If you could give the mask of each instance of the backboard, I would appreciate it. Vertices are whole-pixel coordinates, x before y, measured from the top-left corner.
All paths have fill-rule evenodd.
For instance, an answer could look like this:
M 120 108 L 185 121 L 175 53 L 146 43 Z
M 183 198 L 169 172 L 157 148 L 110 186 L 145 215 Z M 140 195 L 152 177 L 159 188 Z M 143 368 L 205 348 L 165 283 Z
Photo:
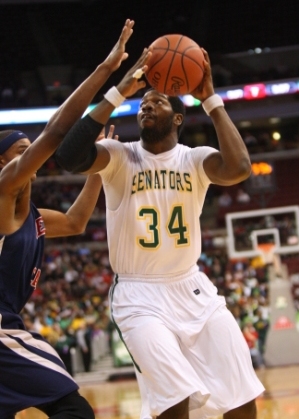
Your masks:
M 233 259 L 238 258 L 251 258 L 261 255 L 261 251 L 258 244 L 273 244 L 275 247 L 275 253 L 280 254 L 286 254 L 299 252 L 299 206 L 286 206 L 282 207 L 230 213 L 226 214 L 226 223 L 228 238 L 227 244 L 229 257 Z

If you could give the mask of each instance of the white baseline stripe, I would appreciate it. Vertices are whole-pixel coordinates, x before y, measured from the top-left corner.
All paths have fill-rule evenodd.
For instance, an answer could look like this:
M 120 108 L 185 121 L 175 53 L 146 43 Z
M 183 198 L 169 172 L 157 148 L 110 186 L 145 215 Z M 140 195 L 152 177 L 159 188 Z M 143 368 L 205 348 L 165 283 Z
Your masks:
M 19 338 L 25 343 L 50 354 L 60 359 L 56 351 L 50 345 L 45 342 L 33 338 L 31 334 L 25 331 L 12 329 L 0 329 L 0 340 L 4 345 L 17 354 L 22 357 L 45 367 L 49 369 L 57 372 L 65 376 L 74 381 L 72 377 L 68 373 L 65 369 L 59 366 L 53 362 L 40 356 L 36 354 L 31 352 L 18 343 L 15 339 L 11 338 L 9 335 Z

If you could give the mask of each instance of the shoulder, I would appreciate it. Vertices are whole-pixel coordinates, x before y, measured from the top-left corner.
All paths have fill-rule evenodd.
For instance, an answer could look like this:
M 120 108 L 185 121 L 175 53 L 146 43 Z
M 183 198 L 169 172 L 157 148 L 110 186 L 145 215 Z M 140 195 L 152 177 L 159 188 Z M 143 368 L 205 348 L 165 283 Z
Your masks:
M 20 189 L 20 185 L 17 189 L 14 185 L 14 176 L 17 171 L 17 168 L 20 157 L 17 157 L 12 160 L 1 170 L 0 175 L 0 193 L 13 192 L 15 188 L 16 189 L 16 194 Z M 26 181 L 24 184 L 27 183 Z
M 111 139 L 103 139 L 96 143 L 96 147 L 99 149 L 103 148 L 107 151 L 109 152 L 110 156 L 114 157 L 117 156 L 124 156 L 124 154 L 130 154 L 130 151 L 132 151 L 131 143 L 123 143 L 119 141 Z
M 176 148 L 177 152 L 182 153 L 193 155 L 197 155 L 206 156 L 210 154 L 220 152 L 216 148 L 208 146 L 202 146 L 194 147 L 192 148 L 186 145 L 181 144 L 177 144 Z
M 111 155 L 109 156 L 114 158 L 119 156 L 120 157 L 124 158 L 125 155 L 128 156 L 135 154 L 138 149 L 137 143 L 130 142 L 122 143 L 122 142 L 110 139 L 104 139 L 96 143 L 97 147 L 102 147 L 106 149 L 109 153 Z
M 199 161 L 203 162 L 206 158 L 212 154 L 220 152 L 218 150 L 212 147 L 208 146 L 201 146 L 199 147 L 191 148 L 190 151 L 190 155 L 191 153 L 193 160 L 199 162 Z
M 109 151 L 112 150 L 116 150 L 120 151 L 124 150 L 125 146 L 124 144 L 119 141 L 111 139 L 105 139 L 101 140 L 96 143 L 97 147 L 103 147 Z
M 39 217 L 41 217 L 41 213 L 40 211 L 30 199 L 30 212 L 36 216 Z

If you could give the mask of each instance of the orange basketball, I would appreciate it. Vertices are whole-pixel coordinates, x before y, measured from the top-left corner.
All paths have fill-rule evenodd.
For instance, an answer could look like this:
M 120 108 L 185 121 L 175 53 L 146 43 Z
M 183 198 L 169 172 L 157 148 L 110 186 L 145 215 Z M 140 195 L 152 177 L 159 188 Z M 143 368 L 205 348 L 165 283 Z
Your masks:
M 150 85 L 156 90 L 171 96 L 175 96 L 187 94 L 193 91 L 201 83 L 204 73 L 204 57 L 200 46 L 193 40 L 185 36 L 178 34 L 171 34 L 160 37 L 151 44 L 152 50 L 152 56 L 148 63 L 148 69 L 145 75 Z

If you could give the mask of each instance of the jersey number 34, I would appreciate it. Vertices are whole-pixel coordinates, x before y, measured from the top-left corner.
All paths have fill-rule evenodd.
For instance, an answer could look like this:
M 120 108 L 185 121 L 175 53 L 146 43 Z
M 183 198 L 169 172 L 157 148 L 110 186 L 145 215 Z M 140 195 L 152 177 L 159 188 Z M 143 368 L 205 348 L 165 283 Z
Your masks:
M 162 239 L 164 232 L 160 222 L 160 213 L 156 208 L 150 207 L 142 207 L 138 213 L 138 219 L 146 222 L 147 231 L 148 233 L 146 237 L 138 237 L 137 240 L 139 245 L 143 248 L 156 250 L 162 243 Z M 175 247 L 185 246 L 189 246 L 189 228 L 184 219 L 183 208 L 181 205 L 176 205 L 171 210 L 165 228 L 166 231 L 169 236 L 173 237 L 174 241 Z

